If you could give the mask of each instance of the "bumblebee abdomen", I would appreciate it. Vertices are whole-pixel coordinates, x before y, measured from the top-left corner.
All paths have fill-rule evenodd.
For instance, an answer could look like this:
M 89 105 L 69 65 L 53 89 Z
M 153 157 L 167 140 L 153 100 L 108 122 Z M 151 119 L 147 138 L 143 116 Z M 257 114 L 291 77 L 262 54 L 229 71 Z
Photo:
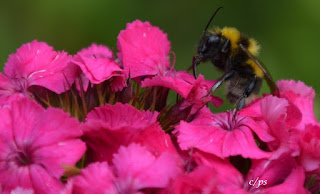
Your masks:
M 226 81 L 227 98 L 229 102 L 233 104 L 237 104 L 241 97 L 243 97 L 243 95 L 246 89 L 252 80 L 252 77 L 242 76 L 238 75 L 236 75 L 230 79 Z M 262 84 L 262 79 L 258 77 L 256 83 L 255 87 L 254 87 L 253 91 L 250 96 L 246 99 L 246 104 L 252 100 L 259 92 Z

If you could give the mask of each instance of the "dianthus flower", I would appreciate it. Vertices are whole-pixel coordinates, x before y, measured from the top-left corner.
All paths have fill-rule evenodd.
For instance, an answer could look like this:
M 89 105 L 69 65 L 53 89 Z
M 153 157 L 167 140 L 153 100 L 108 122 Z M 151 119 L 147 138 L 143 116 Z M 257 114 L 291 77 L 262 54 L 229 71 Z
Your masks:
M 112 51 L 108 47 L 101 45 L 92 44 L 90 47 L 83 49 L 77 53 L 74 57 L 73 62 L 81 68 L 81 70 L 85 76 L 83 76 L 81 81 L 84 85 L 83 89 L 86 91 L 88 86 L 88 80 L 94 84 L 98 84 L 106 80 L 113 78 L 112 84 L 111 88 L 115 91 L 121 90 L 126 84 L 125 80 L 125 76 L 124 70 L 120 68 L 119 64 L 115 62 Z
M 52 47 L 48 46 L 45 42 L 32 41 L 32 42 L 24 44 L 18 49 L 16 53 L 10 55 L 4 67 L 4 74 L 0 74 L 1 79 L 0 86 L 0 101 L 2 101 L 9 96 L 15 93 L 19 93 L 29 97 L 32 96 L 28 89 L 32 86 L 41 86 L 59 94 L 69 89 L 77 75 L 76 66 L 70 63 L 72 57 L 65 52 L 55 52 Z
M 160 155 L 157 158 L 153 155 L 144 147 L 138 144 L 133 143 L 126 147 L 121 146 L 116 154 L 113 155 L 112 166 L 111 168 L 106 162 L 99 163 L 99 162 L 91 164 L 85 169 L 83 169 L 80 175 L 74 178 L 73 183 L 73 191 L 76 193 L 136 193 L 143 189 L 150 188 L 162 188 L 166 187 L 170 180 L 178 174 L 180 170 L 176 165 L 174 155 L 165 152 Z
M 247 158 L 253 158 L 257 159 L 270 157 L 270 153 L 262 151 L 256 144 L 253 134 L 254 131 L 263 141 L 271 141 L 273 138 L 254 122 L 251 118 L 238 116 L 234 120 L 233 116 L 233 112 L 214 114 L 211 113 L 208 108 L 204 107 L 201 112 L 193 121 L 189 123 L 181 121 L 179 126 L 176 129 L 178 136 L 178 141 L 180 148 L 184 150 L 192 148 L 196 148 L 202 151 L 214 154 L 219 157 L 224 158 L 231 156 L 240 155 Z
M 157 112 L 153 113 L 146 111 L 140 111 L 129 105 L 118 103 L 113 106 L 107 105 L 97 108 L 88 114 L 84 127 L 84 138 L 89 148 L 89 159 L 95 161 L 110 161 L 114 153 L 118 150 L 121 145 L 128 145 L 132 142 L 138 142 L 147 147 L 154 155 L 158 155 L 165 151 L 174 152 L 175 150 L 171 141 L 170 137 L 166 134 L 164 132 L 156 121 L 158 114 Z
M 64 172 L 63 165 L 73 165 L 81 158 L 85 151 L 85 145 L 81 140 L 77 139 L 82 133 L 79 127 L 79 123 L 76 119 L 72 118 L 61 110 L 53 108 L 44 109 L 39 105 L 27 98 L 23 98 L 12 102 L 10 106 L 0 109 L 0 127 L 1 131 L 0 136 L 0 180 L 2 192 L 7 193 L 18 187 L 29 190 L 30 189 L 35 191 L 35 193 L 57 193 L 63 188 L 63 184 L 59 180 Z

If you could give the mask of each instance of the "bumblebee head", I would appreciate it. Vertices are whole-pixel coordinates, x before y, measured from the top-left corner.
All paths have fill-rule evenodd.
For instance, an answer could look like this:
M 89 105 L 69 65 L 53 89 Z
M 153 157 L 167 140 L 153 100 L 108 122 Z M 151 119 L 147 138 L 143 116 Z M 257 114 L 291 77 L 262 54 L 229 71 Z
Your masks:
M 197 53 L 195 56 L 198 62 L 202 62 L 208 60 L 214 56 L 221 51 L 223 47 L 223 43 L 225 42 L 224 38 L 219 34 L 204 34 L 199 43 L 199 45 L 197 49 Z
M 208 33 L 207 30 L 212 20 L 216 14 L 222 7 L 219 7 L 214 13 L 211 17 L 209 21 L 206 26 L 201 39 L 198 46 L 196 55 L 194 55 L 193 60 L 193 65 L 192 63 L 193 69 L 194 77 L 196 77 L 196 66 L 201 62 L 203 62 L 209 60 L 212 56 L 216 55 L 220 47 L 222 39 L 221 35 L 213 33 Z

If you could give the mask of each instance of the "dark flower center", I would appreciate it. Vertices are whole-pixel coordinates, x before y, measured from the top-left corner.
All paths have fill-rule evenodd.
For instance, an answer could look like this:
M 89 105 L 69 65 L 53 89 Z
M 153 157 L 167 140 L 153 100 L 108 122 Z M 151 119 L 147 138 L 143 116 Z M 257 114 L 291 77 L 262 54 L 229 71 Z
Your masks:
M 227 111 L 226 114 L 222 115 L 218 115 L 215 117 L 216 125 L 217 125 L 221 128 L 227 131 L 232 131 L 238 128 L 243 125 L 243 121 L 245 117 L 242 117 L 234 116 L 234 112 L 232 111 Z
M 16 164 L 20 166 L 26 166 L 31 164 L 35 161 L 32 160 L 32 152 L 28 145 L 23 147 L 17 150 L 11 155 L 12 160 L 15 161 Z
M 16 160 L 19 165 L 24 166 L 29 165 L 31 163 L 31 159 L 28 154 L 29 153 L 22 152 L 24 151 L 19 151 L 17 154 Z

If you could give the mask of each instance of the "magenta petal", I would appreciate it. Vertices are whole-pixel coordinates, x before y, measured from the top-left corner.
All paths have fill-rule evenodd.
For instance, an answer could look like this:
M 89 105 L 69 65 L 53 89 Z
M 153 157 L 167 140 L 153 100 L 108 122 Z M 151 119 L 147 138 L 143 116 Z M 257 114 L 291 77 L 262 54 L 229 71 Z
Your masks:
M 114 155 L 113 162 L 118 178 L 118 182 L 122 190 L 126 190 L 129 188 L 133 190 L 137 190 L 151 187 L 162 188 L 166 187 L 170 179 L 174 177 L 179 173 L 180 169 L 176 165 L 175 159 L 173 155 L 168 153 L 163 153 L 157 158 L 148 152 L 146 148 L 141 146 L 138 144 L 133 143 L 126 147 L 121 146 L 117 154 Z
M 188 173 L 184 173 L 175 178 L 169 185 L 165 190 L 163 193 L 166 194 L 175 194 L 208 193 L 218 193 L 218 191 L 217 187 L 221 187 L 221 185 L 218 185 L 216 181 L 216 173 L 215 169 L 212 168 L 207 166 L 197 166 L 192 172 Z
M 17 187 L 13 190 L 11 190 L 10 194 L 34 194 L 34 190 L 32 189 L 26 189 L 19 187 Z
M 2 73 L 0 73 L 0 101 L 1 99 L 0 103 L 3 104 L 4 98 L 6 98 L 14 93 L 15 93 L 15 86 L 13 81 L 5 75 Z
M 126 76 L 123 74 L 119 75 L 121 76 L 114 76 L 113 79 L 111 86 L 111 90 L 115 92 L 121 91 L 123 88 L 127 86 L 126 80 Z
M 114 59 L 112 50 L 107 47 L 103 45 L 98 45 L 94 43 L 87 48 L 85 48 L 78 52 L 77 54 L 82 54 L 80 55 L 85 56 L 89 58 L 101 58 L 110 59 Z
M 11 54 L 4 68 L 4 72 L 9 78 L 16 79 L 17 85 L 26 85 L 23 87 L 28 87 L 34 85 L 42 86 L 57 93 L 61 93 L 67 90 L 71 85 L 74 81 L 77 75 L 77 66 L 70 64 L 71 58 L 66 52 L 58 52 L 54 51 L 52 47 L 49 46 L 45 43 L 34 40 L 30 43 L 26 43 L 19 48 L 15 54 Z
M 38 158 L 37 163 L 42 165 L 42 166 L 46 168 L 47 172 L 52 176 L 58 178 L 63 174 L 64 170 L 63 166 L 66 165 L 66 166 L 70 166 L 75 165 L 78 161 L 83 155 L 85 152 L 86 148 L 85 144 L 80 140 L 76 139 L 75 140 L 71 140 L 61 141 L 56 143 L 52 145 L 44 146 L 41 148 L 36 149 L 33 154 L 34 154 L 34 157 Z
M 161 74 L 166 71 L 169 67 L 169 61 L 168 57 L 170 49 L 170 43 L 167 38 L 167 34 L 164 33 L 157 27 L 152 26 L 149 22 L 142 22 L 138 20 L 131 23 L 128 23 L 126 29 L 121 31 L 118 37 L 117 47 L 119 51 L 118 56 L 123 65 L 124 68 L 128 75 L 130 72 L 130 77 L 133 78 L 141 76 Z
M 85 140 L 89 147 L 89 158 L 94 161 L 110 161 L 114 153 L 118 150 L 120 145 L 128 145 L 131 141 L 134 136 L 143 130 L 147 128 L 157 122 L 158 112 L 152 113 L 148 111 L 140 111 L 133 107 L 127 104 L 116 103 L 117 104 L 113 105 L 107 104 L 93 110 L 87 115 L 86 122 L 84 126 L 85 136 Z M 108 149 L 104 148 L 108 147 Z
M 311 87 L 306 86 L 303 82 L 299 81 L 289 80 L 281 80 L 277 82 L 277 85 L 279 89 L 280 93 L 284 93 L 287 91 L 291 91 L 298 95 L 299 95 L 304 98 L 308 98 L 311 100 L 313 100 L 315 96 L 315 92 L 313 88 Z
M 82 135 L 82 131 L 80 130 L 80 126 L 79 121 L 69 115 L 71 114 L 66 113 L 59 109 L 55 108 L 49 108 L 46 110 L 42 111 L 38 118 L 39 120 L 35 126 L 37 133 L 38 134 L 34 134 L 34 141 L 33 146 L 38 147 L 55 144 L 73 139 Z M 47 122 L 50 120 L 54 120 L 56 122 Z
M 103 163 L 96 162 L 98 163 L 93 163 L 81 171 L 81 174 L 73 179 L 73 193 L 91 194 L 96 193 L 117 193 L 116 190 L 115 184 L 116 179 L 113 174 L 111 169 L 107 163 L 105 162 L 101 162 Z
M 74 63 L 80 67 L 82 71 L 89 80 L 93 83 L 98 84 L 113 77 L 120 76 L 124 76 L 124 70 L 120 68 L 119 64 L 115 62 L 112 52 L 108 47 L 102 45 L 98 45 L 92 44 L 90 47 L 83 49 L 77 53 L 77 54 L 73 59 L 73 63 Z
M 73 61 L 75 63 L 80 66 L 82 70 L 92 83 L 98 84 L 105 80 L 109 79 L 113 76 L 120 76 L 120 72 L 122 72 L 123 71 L 116 62 L 113 61 L 109 59 L 99 58 L 101 59 L 93 59 L 80 55 L 79 57 L 81 58 L 84 63 L 84 64 Z
M 301 121 L 297 127 L 301 130 L 303 130 L 306 124 L 317 124 L 317 121 L 315 117 L 313 107 L 313 103 L 315 95 L 315 91 L 310 87 L 306 86 L 303 82 L 300 81 L 296 82 L 292 80 L 286 81 L 288 80 L 283 80 L 278 82 L 278 86 L 280 91 L 280 95 L 285 98 L 300 110 L 301 114 L 300 112 Z M 295 120 L 291 118 L 293 121 Z
M 159 124 L 158 123 L 153 125 L 152 125 L 139 133 L 136 134 L 132 141 L 136 143 L 138 143 L 143 146 L 156 157 L 160 155 L 164 152 L 168 152 L 172 154 L 177 156 L 177 159 L 179 159 L 177 151 L 169 135 L 164 132 Z
M 190 92 L 193 86 L 193 85 L 179 78 L 175 77 L 173 77 L 169 75 L 170 76 L 156 76 L 152 78 L 148 79 L 148 78 L 141 82 L 142 87 L 159 86 L 160 86 L 172 89 L 173 90 L 178 93 L 178 94 L 184 98 L 188 97 L 187 96 Z
M 14 163 L 9 163 L 9 164 L 2 161 L 0 163 L 1 167 L 0 168 L 0 191 L 9 193 L 12 190 L 19 186 L 28 189 L 32 188 L 33 190 L 32 181 L 30 177 L 30 171 L 28 167 L 18 168 L 16 167 Z
M 262 185 L 258 188 L 250 185 L 246 185 L 248 191 L 254 192 L 259 190 L 263 190 L 267 193 L 282 193 L 288 190 L 291 191 L 288 193 L 304 193 L 304 187 L 303 189 L 304 180 L 304 173 L 302 168 L 296 164 L 295 159 L 288 154 L 282 154 L 278 159 L 274 160 L 254 160 L 247 176 L 247 181 L 259 179 L 260 180 L 267 180 L 267 185 Z
M 268 123 L 273 123 L 277 121 L 281 115 L 285 114 L 287 111 L 287 107 L 289 104 L 287 100 L 282 98 L 280 98 L 273 96 L 267 96 L 260 101 L 261 111 L 264 118 Z
M 32 180 L 32 184 L 33 188 L 35 191 L 35 193 L 47 193 L 52 194 L 61 193 L 59 192 L 63 190 L 63 185 L 60 181 L 59 179 L 54 178 L 50 176 L 42 166 L 34 165 L 33 164 L 30 168 L 30 176 Z
M 254 131 L 263 142 L 270 142 L 275 140 L 275 137 L 272 136 L 269 131 L 268 131 L 264 128 L 263 128 L 252 119 L 249 116 L 246 120 L 246 124 L 253 130 L 251 131 Z
M 302 152 L 300 156 L 300 161 L 302 165 L 306 171 L 312 171 L 320 168 L 320 151 L 319 153 L 320 148 L 320 126 L 318 125 L 307 125 L 301 135 L 299 141 Z
M 268 187 L 265 191 L 266 194 L 283 193 L 294 193 L 305 194 L 309 194 L 309 190 L 308 192 L 304 187 L 304 173 L 303 168 L 299 167 L 298 167 L 294 169 L 293 169 L 289 176 L 286 179 L 282 184 L 269 188 Z

